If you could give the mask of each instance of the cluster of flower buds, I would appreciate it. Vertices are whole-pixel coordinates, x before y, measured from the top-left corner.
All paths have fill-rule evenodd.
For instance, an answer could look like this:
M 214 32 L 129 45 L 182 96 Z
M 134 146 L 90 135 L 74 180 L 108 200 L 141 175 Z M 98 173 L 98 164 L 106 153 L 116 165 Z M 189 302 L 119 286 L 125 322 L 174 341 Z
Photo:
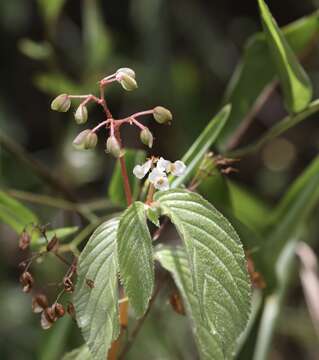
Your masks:
M 186 166 L 183 162 L 179 160 L 172 162 L 161 157 L 158 159 L 154 158 L 147 161 L 141 165 L 136 165 L 133 170 L 133 174 L 139 179 L 143 179 L 149 172 L 148 179 L 155 189 L 162 190 L 169 190 L 169 185 L 168 174 L 172 174 L 174 176 L 182 176 L 186 170 Z M 153 165 L 156 164 L 156 167 Z
M 113 119 L 104 99 L 104 87 L 113 82 L 118 82 L 125 90 L 130 91 L 134 90 L 138 87 L 136 82 L 134 70 L 125 67 L 119 69 L 111 75 L 104 77 L 100 82 L 101 91 L 100 98 L 93 95 L 75 95 L 61 94 L 54 99 L 51 104 L 51 109 L 57 111 L 66 112 L 70 109 L 71 103 L 71 99 L 80 99 L 82 101 L 74 113 L 75 121 L 79 124 L 83 124 L 87 122 L 88 118 L 88 111 L 86 106 L 89 102 L 93 101 L 102 106 L 105 112 L 107 119 L 102 122 L 93 129 L 87 129 L 79 133 L 73 141 L 73 146 L 79 150 L 87 150 L 96 148 L 98 140 L 96 133 L 99 129 L 103 127 L 111 129 L 111 133 L 106 142 L 106 151 L 117 158 L 123 156 L 124 152 L 121 147 L 120 141 L 118 136 L 114 134 L 114 129 L 119 127 L 125 123 L 137 126 L 140 130 L 140 139 L 142 143 L 150 148 L 153 146 L 154 137 L 150 130 L 145 126 L 140 123 L 137 119 L 139 116 L 152 114 L 156 122 L 160 124 L 170 123 L 172 120 L 172 115 L 169 110 L 161 106 L 157 106 L 152 109 L 136 113 L 126 118 L 117 120 Z

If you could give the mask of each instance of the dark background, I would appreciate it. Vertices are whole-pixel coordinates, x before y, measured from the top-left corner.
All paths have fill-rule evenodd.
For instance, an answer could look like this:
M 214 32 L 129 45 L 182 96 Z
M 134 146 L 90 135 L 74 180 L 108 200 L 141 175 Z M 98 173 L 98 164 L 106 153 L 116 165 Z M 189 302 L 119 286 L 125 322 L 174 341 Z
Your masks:
M 236 1 L 225 0 L 205 1 L 191 0 L 67 1 L 58 17 L 51 20 L 44 12 L 57 0 L 12 0 L 0 2 L 0 42 L 1 46 L 0 69 L 0 130 L 25 147 L 25 151 L 44 163 L 65 182 L 80 201 L 106 197 L 108 184 L 114 163 L 103 151 L 103 141 L 99 142 L 100 151 L 82 154 L 71 149 L 71 141 L 79 131 L 71 115 L 50 112 L 50 102 L 54 96 L 62 92 L 83 93 L 94 92 L 98 80 L 120 67 L 129 66 L 136 70 L 139 89 L 132 93 L 123 92 L 117 84 L 109 88 L 107 98 L 114 115 L 120 117 L 159 105 L 169 108 L 174 114 L 173 127 L 162 127 L 147 119 L 145 123 L 149 125 L 156 137 L 154 153 L 173 160 L 181 158 L 187 148 L 221 106 L 225 90 L 249 36 L 261 30 L 256 0 Z M 0 264 L 0 355 L 2 359 L 50 359 L 41 352 L 51 338 L 48 334 L 44 335 L 30 309 L 30 299 L 19 291 L 17 264 L 21 256 L 17 249 L 17 238 L 7 227 L 0 225 L 1 243 Z M 300 173 L 318 151 L 319 143 L 318 115 L 305 122 L 271 145 L 277 147 L 275 153 L 264 148 L 257 154 L 243 160 L 239 166 L 240 173 L 231 176 L 269 204 L 276 204 L 292 179 Z M 298 287 L 293 292 L 292 300 L 282 316 L 271 359 L 314 359 L 318 350 L 314 333 Z M 142 339 L 139 348 L 147 352 L 153 346 L 154 353 L 162 354 L 161 359 L 194 359 L 193 345 L 189 343 L 185 321 L 174 314 L 163 299 L 162 307 L 155 311 L 156 326 L 150 322 L 148 345 Z M 0 187 L 6 189 L 17 189 L 31 192 L 51 194 L 51 190 L 25 166 L 4 149 L 0 154 Z M 274 16 L 280 25 L 284 25 L 316 10 L 318 3 L 314 0 L 267 1 Z M 279 92 L 275 92 L 260 113 L 242 141 L 242 145 L 263 133 L 269 125 L 282 118 L 285 113 Z M 314 54 L 306 66 L 316 89 L 318 76 L 317 47 L 315 43 Z M 141 147 L 134 130 L 126 129 L 123 135 L 127 147 Z M 81 341 L 77 331 L 65 338 L 68 349 Z M 98 123 L 101 113 L 92 106 L 90 112 L 90 126 Z M 43 218 L 61 225 L 59 214 L 43 213 Z M 165 332 L 157 345 L 152 326 Z M 278 166 L 275 160 L 286 150 L 290 157 Z M 42 44 L 38 51 L 31 50 L 27 38 Z M 131 358 L 141 359 L 141 353 L 132 351 Z M 159 322 L 156 311 L 166 312 Z M 45 273 L 59 272 L 52 265 Z M 170 338 L 168 329 L 173 329 L 174 335 Z

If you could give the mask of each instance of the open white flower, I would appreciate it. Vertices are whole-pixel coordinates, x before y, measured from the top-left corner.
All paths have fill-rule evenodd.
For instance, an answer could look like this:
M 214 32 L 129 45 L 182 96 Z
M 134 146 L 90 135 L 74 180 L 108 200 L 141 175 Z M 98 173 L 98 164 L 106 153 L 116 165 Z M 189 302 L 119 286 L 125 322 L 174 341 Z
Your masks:
M 184 174 L 186 169 L 186 166 L 182 161 L 178 160 L 173 163 L 161 157 L 158 161 L 157 163 L 157 167 L 160 171 L 168 173 L 172 173 L 172 175 L 176 176 L 180 176 Z
M 154 168 L 151 172 L 148 177 L 149 181 L 153 184 L 156 189 L 161 190 L 168 190 L 169 188 L 169 182 L 167 177 L 165 173 L 159 169 L 158 168 Z
M 171 173 L 175 176 L 181 176 L 185 173 L 186 167 L 186 166 L 182 161 L 178 160 L 176 161 L 170 165 L 170 169 Z
M 169 160 L 165 160 L 163 157 L 159 157 L 161 158 L 157 161 L 157 167 L 160 171 L 165 172 L 163 171 L 168 172 L 169 172 L 170 167 L 171 163 Z
M 142 165 L 136 165 L 133 170 L 133 174 L 139 179 L 140 179 L 144 178 L 147 173 L 148 173 L 150 169 L 152 164 L 152 160 L 148 160 Z

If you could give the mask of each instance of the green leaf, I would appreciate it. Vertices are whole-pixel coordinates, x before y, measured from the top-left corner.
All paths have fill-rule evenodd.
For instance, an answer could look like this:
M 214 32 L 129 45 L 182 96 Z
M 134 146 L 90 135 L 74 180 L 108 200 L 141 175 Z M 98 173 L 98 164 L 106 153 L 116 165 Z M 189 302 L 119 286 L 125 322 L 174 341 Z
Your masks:
M 245 188 L 237 183 L 233 181 L 228 180 L 227 182 L 232 206 L 232 212 L 236 218 L 247 226 L 256 231 L 259 231 L 265 227 L 265 219 L 269 219 L 270 213 L 270 209 L 264 202 Z
M 38 0 L 38 5 L 41 11 L 45 21 L 49 26 L 53 25 L 57 19 L 65 3 L 65 0 Z
M 61 93 L 66 93 L 71 94 L 81 92 L 81 86 L 76 83 L 72 80 L 64 75 L 60 73 L 39 73 L 34 78 L 34 82 L 37 87 L 41 90 L 48 94 L 55 95 Z
M 192 275 L 190 270 L 186 252 L 180 247 L 177 248 L 159 247 L 155 254 L 155 258 L 160 262 L 163 267 L 171 273 L 178 288 L 183 298 L 187 313 L 192 322 L 195 339 L 202 359 L 212 360 L 215 359 L 224 359 L 223 346 L 217 335 L 212 333 L 206 322 L 202 319 L 198 300 L 193 290 Z
M 124 286 L 125 292 L 137 316 L 141 317 L 145 312 L 153 292 L 154 282 L 154 268 L 153 257 L 152 240 L 147 225 L 145 209 L 145 205 L 140 202 L 134 202 L 123 214 L 121 217 L 117 236 L 118 250 L 118 256 L 120 271 L 120 277 Z
M 46 236 L 49 242 L 54 236 L 57 236 L 60 242 L 62 240 L 73 234 L 79 230 L 79 227 L 75 226 L 76 227 L 69 227 L 59 228 L 52 230 L 50 230 L 46 232 Z M 42 236 L 38 237 L 32 237 L 31 247 L 37 247 L 41 246 L 46 245 L 46 239 Z
M 60 360 L 64 349 L 67 343 L 69 333 L 71 329 L 73 321 L 70 317 L 65 316 L 64 318 L 60 319 L 55 325 L 50 332 L 43 332 L 41 338 L 39 351 L 38 356 L 39 359 L 54 360 Z
M 271 55 L 275 65 L 277 74 L 280 80 L 284 94 L 286 106 L 289 111 L 294 113 L 299 112 L 305 109 L 311 100 L 313 91 L 311 83 L 306 73 L 300 64 L 296 56 L 278 26 L 275 20 L 272 16 L 264 0 L 258 0 L 265 36 L 270 49 Z
M 174 179 L 171 184 L 171 188 L 175 188 L 188 181 L 196 168 L 200 163 L 203 157 L 216 140 L 221 131 L 226 123 L 231 111 L 231 106 L 226 104 L 222 109 L 210 122 L 186 153 L 181 160 L 187 165 L 186 171 L 184 175 Z
M 87 345 L 84 345 L 80 347 L 64 355 L 65 356 L 61 359 L 64 360 L 91 360 L 92 358 L 92 356 Z
M 146 155 L 144 151 L 139 150 L 125 149 L 125 160 L 127 168 L 128 175 L 132 190 L 133 201 L 137 199 L 139 191 L 139 181 L 133 174 L 133 169 L 136 164 L 141 164 L 145 161 Z M 109 187 L 108 192 L 108 196 L 113 203 L 123 206 L 126 206 L 126 199 L 123 184 L 123 180 L 121 172 L 121 168 L 119 162 L 117 162 L 115 167 Z
M 87 61 L 87 69 L 88 73 L 95 71 L 104 69 L 110 53 L 111 49 L 111 43 L 109 35 L 105 26 L 103 18 L 101 9 L 99 8 L 97 0 L 85 0 L 83 4 L 83 29 L 85 49 L 85 53 Z
M 302 226 L 312 210 L 319 202 L 319 156 L 317 156 L 301 175 L 296 180 L 289 189 L 277 207 L 274 211 L 269 223 L 270 230 L 264 248 L 264 253 L 267 259 L 269 265 L 269 269 L 273 269 L 273 265 L 276 261 L 287 243 L 294 235 L 300 226 Z
M 230 224 L 215 208 L 199 195 L 185 190 L 171 190 L 163 192 L 158 192 L 155 197 L 162 209 L 162 215 L 167 215 L 171 220 L 185 244 L 192 274 L 193 284 L 200 306 L 201 315 L 209 327 L 211 333 L 216 333 L 216 338 L 220 343 L 225 353 L 225 358 L 229 358 L 234 350 L 236 340 L 245 327 L 247 322 L 250 309 L 250 288 L 243 249 L 238 236 Z
M 112 341 L 118 337 L 120 329 L 119 324 L 118 295 L 118 269 L 116 245 L 116 235 L 119 221 L 116 217 L 101 224 L 93 234 L 86 245 L 79 258 L 78 265 L 78 278 L 74 296 L 74 303 L 76 311 L 77 322 L 82 331 L 83 336 L 92 354 L 94 359 L 102 360 L 106 359 L 107 353 Z M 92 288 L 87 284 L 87 280 L 94 281 L 94 287 Z
M 24 228 L 29 225 L 34 224 L 38 224 L 39 221 L 36 215 L 23 205 L 19 202 L 8 195 L 1 191 L 0 192 L 0 220 L 11 227 L 12 229 L 18 233 L 21 233 Z
M 52 54 L 52 47 L 50 43 L 46 42 L 36 42 L 32 40 L 27 38 L 24 38 L 19 41 L 18 46 L 21 52 L 28 57 L 34 60 L 45 60 L 49 58 Z
M 294 126 L 295 126 L 315 113 L 319 111 L 319 98 L 311 103 L 309 105 L 305 110 L 297 114 L 289 115 L 277 123 L 272 127 L 259 139 L 253 143 L 249 145 L 234 151 L 229 154 L 232 156 L 241 157 L 249 153 L 255 152 L 261 148 L 264 144 L 279 136 Z
M 250 38 L 247 42 L 243 56 L 234 73 L 230 81 L 225 96 L 224 103 L 232 103 L 232 112 L 218 140 L 218 144 L 219 148 L 224 149 L 233 133 L 241 124 L 247 114 L 259 96 L 265 88 L 274 78 L 276 72 L 271 60 L 269 51 L 264 34 L 258 33 Z M 319 28 L 319 13 L 315 12 L 309 16 L 300 19 L 283 28 L 282 31 L 289 44 L 295 53 L 302 54 L 309 46 L 318 34 Z

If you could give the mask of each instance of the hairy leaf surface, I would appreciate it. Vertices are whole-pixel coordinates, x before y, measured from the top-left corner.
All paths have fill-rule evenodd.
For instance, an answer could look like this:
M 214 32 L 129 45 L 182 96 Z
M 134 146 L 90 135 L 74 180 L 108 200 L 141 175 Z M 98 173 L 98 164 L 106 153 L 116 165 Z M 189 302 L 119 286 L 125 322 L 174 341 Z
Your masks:
M 160 203 L 163 215 L 167 215 L 176 227 L 186 246 L 194 287 L 200 306 L 201 316 L 207 323 L 211 332 L 219 335 L 225 357 L 230 357 L 235 345 L 235 341 L 246 325 L 250 308 L 250 288 L 243 249 L 238 236 L 230 224 L 214 207 L 199 195 L 185 190 L 171 190 L 157 193 L 154 199 Z
M 152 241 L 147 224 L 144 204 L 140 202 L 134 202 L 123 214 L 120 221 L 117 238 L 118 244 L 118 255 L 120 270 L 120 276 L 124 286 L 125 292 L 129 299 L 129 301 L 138 317 L 142 316 L 145 312 L 147 308 L 149 300 L 152 294 L 154 285 L 154 267 L 153 258 Z
M 116 236 L 119 220 L 115 218 L 107 221 L 98 227 L 89 240 L 80 256 L 78 264 L 78 279 L 74 296 L 74 303 L 76 311 L 77 322 L 82 331 L 83 336 L 95 360 L 102 360 L 106 359 L 107 353 L 112 341 L 118 337 L 119 333 L 118 290 L 118 269 L 116 245 Z M 93 288 L 88 285 L 88 280 L 94 283 Z
M 198 348 L 202 359 L 208 360 L 219 359 L 223 359 L 223 346 L 219 334 L 209 331 L 211 330 L 205 321 L 202 319 L 198 300 L 193 290 L 192 277 L 186 252 L 180 247 L 175 249 L 166 247 L 167 248 L 159 248 L 156 252 L 155 256 L 162 266 L 169 271 L 172 275 L 176 284 L 180 291 L 188 314 L 192 322 L 193 330 Z
M 65 356 L 61 359 L 64 360 L 91 360 L 92 358 L 92 356 L 87 345 L 82 345 L 82 346 L 64 355 Z

